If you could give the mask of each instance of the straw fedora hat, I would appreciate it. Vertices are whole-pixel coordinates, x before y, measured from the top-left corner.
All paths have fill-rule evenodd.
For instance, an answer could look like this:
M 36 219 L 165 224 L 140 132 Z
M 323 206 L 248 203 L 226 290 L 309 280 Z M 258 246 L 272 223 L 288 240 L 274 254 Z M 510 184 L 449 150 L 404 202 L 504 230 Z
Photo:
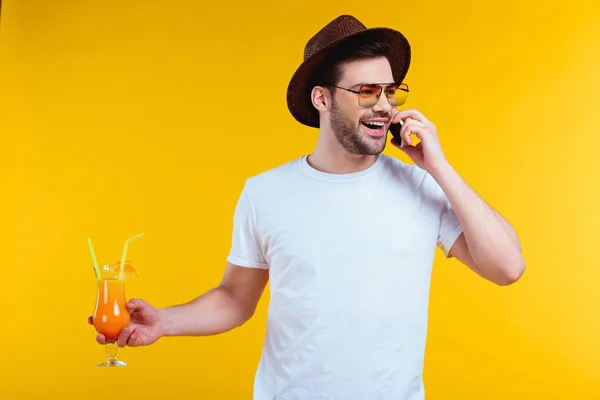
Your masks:
M 329 23 L 313 36 L 307 43 L 304 50 L 304 59 L 293 75 L 289 83 L 287 91 L 287 103 L 289 111 L 297 121 L 310 127 L 319 127 L 319 114 L 312 104 L 310 96 L 313 86 L 313 75 L 333 49 L 351 39 L 361 38 L 386 42 L 390 47 L 389 59 L 395 82 L 402 82 L 409 68 L 411 56 L 410 46 L 403 34 L 394 29 L 382 27 L 368 29 L 357 19 L 350 15 L 341 15 Z

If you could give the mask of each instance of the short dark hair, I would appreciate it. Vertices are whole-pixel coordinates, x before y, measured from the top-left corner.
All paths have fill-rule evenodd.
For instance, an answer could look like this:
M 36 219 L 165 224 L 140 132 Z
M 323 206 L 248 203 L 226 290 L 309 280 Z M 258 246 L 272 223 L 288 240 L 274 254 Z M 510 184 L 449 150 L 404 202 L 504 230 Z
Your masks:
M 360 59 L 380 57 L 385 57 L 389 59 L 390 46 L 385 42 L 374 42 L 368 39 L 359 38 L 347 41 L 330 53 L 320 65 L 313 77 L 312 87 L 316 86 L 337 85 L 342 75 L 342 64 L 346 62 Z M 335 88 L 330 89 L 335 90 Z

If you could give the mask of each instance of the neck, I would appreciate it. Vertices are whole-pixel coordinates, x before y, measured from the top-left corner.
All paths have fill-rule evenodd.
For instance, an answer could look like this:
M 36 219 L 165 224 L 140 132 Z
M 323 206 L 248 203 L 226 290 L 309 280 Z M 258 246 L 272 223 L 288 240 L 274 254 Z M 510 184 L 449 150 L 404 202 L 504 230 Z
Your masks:
M 322 172 L 334 174 L 344 174 L 358 172 L 362 171 L 372 166 L 377 161 L 378 155 L 366 155 L 352 154 L 341 145 L 335 137 L 334 132 L 328 132 L 322 128 L 314 151 L 308 157 L 307 162 L 314 168 Z

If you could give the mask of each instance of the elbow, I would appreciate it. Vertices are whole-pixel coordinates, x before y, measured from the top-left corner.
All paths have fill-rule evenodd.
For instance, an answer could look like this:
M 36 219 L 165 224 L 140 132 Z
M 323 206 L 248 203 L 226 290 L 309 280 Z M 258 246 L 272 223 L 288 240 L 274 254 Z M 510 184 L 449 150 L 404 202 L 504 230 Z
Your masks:
M 495 280 L 495 283 L 500 286 L 508 286 L 513 284 L 521 278 L 524 273 L 525 269 L 525 261 L 521 257 L 516 261 L 506 264 L 504 268 L 502 268 L 502 272 L 500 275 L 500 277 Z
M 239 322 L 240 326 L 244 324 L 253 318 L 256 312 L 257 308 L 257 304 L 245 302 L 241 300 L 237 302 L 237 307 Z
M 244 309 L 242 313 L 242 320 L 244 324 L 254 317 L 256 311 L 256 307 L 248 307 Z

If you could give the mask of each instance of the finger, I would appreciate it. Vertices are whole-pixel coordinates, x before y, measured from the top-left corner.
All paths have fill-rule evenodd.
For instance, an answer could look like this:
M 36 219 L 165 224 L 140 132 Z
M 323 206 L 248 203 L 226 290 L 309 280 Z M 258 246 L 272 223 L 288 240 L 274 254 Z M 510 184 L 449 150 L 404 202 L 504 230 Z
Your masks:
M 426 124 L 431 124 L 431 123 L 422 113 L 415 109 L 407 109 L 403 110 L 400 110 L 396 116 L 394 117 L 400 118 L 403 120 L 410 117 L 411 118 L 419 121 Z
M 135 347 L 141 345 L 141 339 L 139 333 L 134 330 L 130 336 L 127 342 L 127 345 L 131 347 Z
M 411 135 L 416 133 L 422 128 L 422 124 L 415 120 L 408 118 L 405 122 L 400 131 L 400 136 L 405 144 L 412 145 L 412 139 Z
M 406 122 L 402 125 L 402 126 L 399 134 L 403 144 L 406 145 L 411 145 L 412 141 L 410 135 L 410 128 Z
M 146 307 L 147 303 L 144 301 L 140 299 L 132 299 L 127 303 L 127 307 L 130 312 L 137 312 L 141 311 Z
M 117 340 L 117 345 L 120 347 L 124 347 L 126 346 L 130 336 L 133 331 L 133 329 L 129 327 L 125 327 L 121 332 Z
M 391 122 L 391 123 L 396 124 L 398 123 L 403 124 L 403 121 L 401 117 L 402 116 L 399 112 L 395 112 L 397 113 L 392 117 Z
M 407 117 L 403 122 L 403 126 L 406 125 L 410 125 L 413 127 L 427 128 L 427 125 L 419 121 L 412 118 L 413 117 Z
M 106 338 L 103 334 L 99 334 L 96 336 L 96 340 L 99 344 L 103 345 L 107 344 L 107 342 Z
M 412 139 L 411 135 L 414 134 L 419 140 L 423 141 L 429 129 L 427 126 L 420 122 L 412 119 L 408 119 L 405 124 L 401 130 L 401 135 L 408 144 L 412 144 Z
M 91 316 L 87 318 L 87 320 L 88 324 L 93 325 L 93 316 L 92 318 Z

